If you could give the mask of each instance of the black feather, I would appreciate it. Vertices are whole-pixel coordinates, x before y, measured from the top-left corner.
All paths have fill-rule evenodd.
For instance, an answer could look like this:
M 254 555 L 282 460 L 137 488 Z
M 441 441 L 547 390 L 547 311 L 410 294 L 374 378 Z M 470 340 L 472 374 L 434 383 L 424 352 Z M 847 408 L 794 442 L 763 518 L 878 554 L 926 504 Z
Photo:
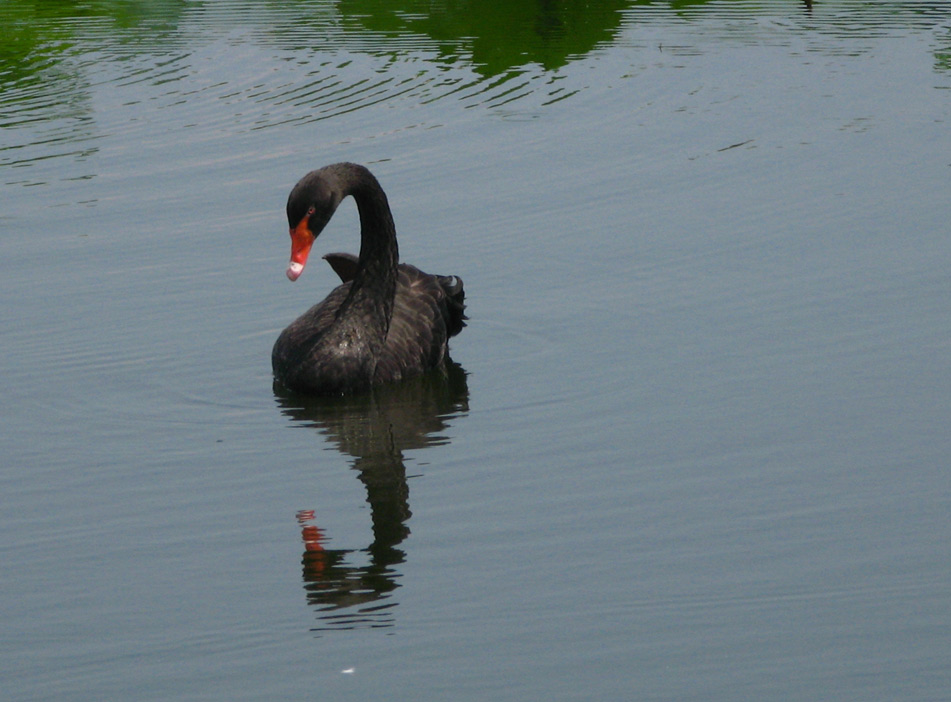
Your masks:
M 427 274 L 408 264 L 399 264 L 395 230 L 386 197 L 375 178 L 365 168 L 351 164 L 336 164 L 308 174 L 293 190 L 287 208 L 290 217 L 314 207 L 313 218 L 324 226 L 340 201 L 349 194 L 356 199 L 361 221 L 361 256 L 343 253 L 329 254 L 324 257 L 343 282 L 326 299 L 300 316 L 278 337 L 271 356 L 275 380 L 290 390 L 311 394 L 343 393 L 363 390 L 378 384 L 398 381 L 440 366 L 448 357 L 448 340 L 465 326 L 465 294 L 461 278 Z

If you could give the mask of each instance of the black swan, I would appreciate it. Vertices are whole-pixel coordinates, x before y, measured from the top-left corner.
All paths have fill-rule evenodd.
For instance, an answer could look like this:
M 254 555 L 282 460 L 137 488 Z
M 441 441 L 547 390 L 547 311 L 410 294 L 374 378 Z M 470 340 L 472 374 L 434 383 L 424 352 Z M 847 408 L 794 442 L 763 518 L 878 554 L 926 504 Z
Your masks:
M 448 340 L 466 325 L 463 283 L 459 277 L 430 275 L 412 266 L 400 263 L 394 223 L 385 193 L 367 168 L 353 163 L 337 163 L 308 173 L 292 188 L 286 207 L 291 239 L 291 257 L 286 276 L 293 281 L 301 275 L 313 242 L 330 220 L 340 202 L 349 195 L 356 200 L 361 228 L 361 245 L 359 258 L 349 254 L 330 254 L 325 257 L 343 282 L 326 299 L 309 309 L 281 333 L 272 350 L 272 367 L 276 382 L 291 391 L 307 394 L 339 394 L 363 391 L 375 385 L 393 382 L 442 366 L 448 354 Z

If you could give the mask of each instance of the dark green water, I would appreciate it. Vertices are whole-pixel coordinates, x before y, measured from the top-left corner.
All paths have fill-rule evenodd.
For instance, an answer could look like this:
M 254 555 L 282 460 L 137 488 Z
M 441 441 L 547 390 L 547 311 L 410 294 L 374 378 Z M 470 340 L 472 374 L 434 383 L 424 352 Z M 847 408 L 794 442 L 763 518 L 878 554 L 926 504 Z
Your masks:
M 241 699 L 936 700 L 947 698 L 951 644 L 951 477 L 951 239 L 951 16 L 941 2 L 659 2 L 653 3 L 103 2 L 0 2 L 0 346 L 3 629 L 0 642 L 3 699 Z M 268 354 L 280 329 L 333 286 L 333 273 L 313 263 L 295 285 L 283 277 L 289 248 L 283 209 L 289 188 L 306 171 L 341 159 L 367 163 L 380 179 L 393 207 L 403 260 L 466 280 L 471 323 L 453 343 L 454 373 L 357 399 L 304 403 L 273 394 Z M 355 209 L 346 203 L 318 242 L 318 253 L 357 249 Z

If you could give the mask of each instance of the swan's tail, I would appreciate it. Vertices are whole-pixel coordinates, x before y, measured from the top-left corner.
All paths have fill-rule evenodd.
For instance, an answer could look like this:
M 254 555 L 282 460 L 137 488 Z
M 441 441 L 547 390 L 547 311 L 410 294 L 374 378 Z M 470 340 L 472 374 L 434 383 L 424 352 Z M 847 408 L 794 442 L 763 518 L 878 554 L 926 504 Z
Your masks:
M 448 316 L 447 323 L 447 330 L 450 337 L 456 335 L 466 326 L 465 321 L 467 317 L 465 313 L 465 293 L 462 279 L 456 276 L 435 276 L 446 295 Z

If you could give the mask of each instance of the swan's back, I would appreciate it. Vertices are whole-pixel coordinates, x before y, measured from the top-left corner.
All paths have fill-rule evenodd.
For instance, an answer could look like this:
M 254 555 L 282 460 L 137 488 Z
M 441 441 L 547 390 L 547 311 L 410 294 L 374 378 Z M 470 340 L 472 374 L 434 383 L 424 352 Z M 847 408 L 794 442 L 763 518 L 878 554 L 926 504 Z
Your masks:
M 391 319 L 385 342 L 376 362 L 373 383 L 385 383 L 399 380 L 439 366 L 448 355 L 448 339 L 459 333 L 465 325 L 465 294 L 462 280 L 455 276 L 442 276 L 428 274 L 409 264 L 399 264 Z M 357 272 L 358 257 L 349 254 L 337 253 L 324 256 L 346 286 Z
M 408 264 L 400 264 L 392 318 L 383 349 L 375 373 L 377 382 L 389 382 L 426 371 L 442 364 L 448 353 L 448 340 L 464 327 L 464 292 L 461 279 L 451 276 L 446 277 L 427 274 Z

